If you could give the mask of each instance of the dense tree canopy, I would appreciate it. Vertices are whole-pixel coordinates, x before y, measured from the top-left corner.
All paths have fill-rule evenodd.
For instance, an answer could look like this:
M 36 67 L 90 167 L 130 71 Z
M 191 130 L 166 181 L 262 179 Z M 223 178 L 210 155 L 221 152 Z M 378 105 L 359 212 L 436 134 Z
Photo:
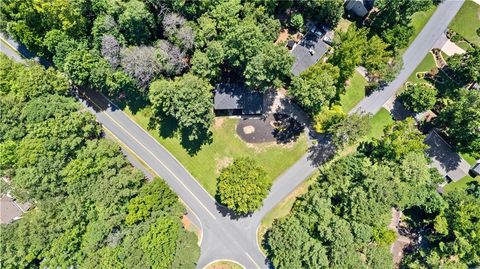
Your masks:
M 186 134 L 189 140 L 195 140 L 200 139 L 206 135 L 210 126 L 213 122 L 212 95 L 212 87 L 205 79 L 199 78 L 191 74 L 187 74 L 181 77 L 178 77 L 174 80 L 158 80 L 153 83 L 150 88 L 150 99 L 156 116 L 165 119 L 169 117 L 173 118 L 178 122 L 178 126 L 182 132 Z
M 435 188 L 441 178 L 428 168 L 428 161 L 423 152 L 409 152 L 396 158 L 376 159 L 357 153 L 337 160 L 321 168 L 320 174 L 307 193 L 297 199 L 289 215 L 274 222 L 273 227 L 267 232 L 265 244 L 270 258 L 276 268 L 393 268 L 389 246 L 395 238 L 395 232 L 386 229 L 391 217 L 391 207 L 402 209 L 417 207 L 429 213 L 439 212 L 445 204 Z M 386 129 L 384 137 L 373 148 L 383 143 L 387 144 L 392 135 L 390 129 Z M 400 133 L 406 133 L 403 129 Z
M 339 68 L 328 63 L 318 63 L 305 70 L 301 75 L 293 79 L 292 84 L 289 90 L 289 94 L 293 96 L 294 98 L 304 109 L 312 114 L 315 114 L 321 111 L 322 107 L 328 106 L 330 102 L 336 95 L 336 86 L 338 82 L 339 74 Z
M 475 47 L 469 50 L 464 54 L 457 54 L 448 59 L 448 66 L 455 72 L 458 77 L 462 79 L 464 83 L 476 82 L 480 83 L 480 68 L 478 63 L 480 62 L 480 48 Z
M 405 90 L 401 93 L 400 98 L 405 107 L 406 108 L 416 113 L 422 112 L 432 108 L 435 105 L 437 93 L 437 89 L 429 84 L 412 84 L 407 86 Z
M 222 170 L 217 180 L 217 195 L 219 202 L 225 205 L 237 213 L 242 214 L 250 213 L 261 207 L 263 200 L 268 194 L 271 184 L 267 177 L 266 173 L 263 168 L 258 165 L 252 158 L 240 158 L 235 160 L 232 164 Z
M 0 176 L 7 176 L 12 181 L 6 187 L 2 186 L 2 196 L 7 189 L 19 200 L 33 203 L 34 208 L 25 213 L 21 219 L 7 225 L 0 225 L 0 258 L 3 268 L 74 268 L 194 268 L 199 255 L 195 237 L 183 230 L 180 219 L 185 210 L 179 202 L 177 197 L 161 179 L 156 178 L 150 183 L 145 182 L 143 174 L 131 166 L 114 142 L 101 137 L 101 128 L 92 115 L 86 112 L 74 98 L 68 96 L 69 84 L 65 77 L 52 69 L 46 70 L 34 63 L 27 66 L 15 63 L 2 54 L 0 58 L 0 71 L 2 75 L 0 93 Z
M 439 116 L 438 121 L 441 127 L 448 136 L 454 146 L 461 151 L 470 153 L 477 157 L 480 157 L 480 92 L 475 90 L 461 90 L 460 93 L 459 99 L 455 101 L 441 112 Z

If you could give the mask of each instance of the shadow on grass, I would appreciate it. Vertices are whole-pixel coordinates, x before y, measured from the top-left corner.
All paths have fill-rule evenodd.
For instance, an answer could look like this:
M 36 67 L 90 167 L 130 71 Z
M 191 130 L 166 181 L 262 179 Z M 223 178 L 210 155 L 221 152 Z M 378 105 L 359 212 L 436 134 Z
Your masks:
M 178 120 L 170 116 L 156 115 L 152 115 L 149 120 L 149 124 L 148 125 L 149 129 L 153 129 L 158 131 L 159 136 L 163 138 L 171 138 L 178 137 L 180 141 L 181 146 L 185 149 L 190 156 L 196 155 L 201 149 L 203 145 L 209 144 L 213 142 L 212 133 L 208 129 L 202 128 L 197 128 L 197 137 L 193 139 L 190 137 L 193 131 L 193 128 L 181 128 L 179 125 Z

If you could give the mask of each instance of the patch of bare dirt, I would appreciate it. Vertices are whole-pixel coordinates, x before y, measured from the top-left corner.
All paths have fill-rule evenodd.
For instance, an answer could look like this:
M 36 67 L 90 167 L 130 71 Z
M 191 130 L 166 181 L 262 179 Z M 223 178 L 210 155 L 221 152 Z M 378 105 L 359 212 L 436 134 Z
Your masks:
M 190 230 L 192 224 L 191 221 L 187 215 L 186 214 L 182 216 L 182 221 L 181 219 L 184 228 L 187 230 Z
M 214 128 L 220 128 L 223 124 L 225 120 L 225 117 L 215 117 L 214 120 Z
M 280 32 L 278 37 L 276 41 L 275 40 L 275 44 L 278 44 L 284 42 L 288 40 L 289 34 L 288 29 L 282 29 Z
M 216 174 L 219 174 L 221 170 L 229 165 L 233 162 L 233 158 L 228 156 L 221 159 L 217 159 L 216 162 Z

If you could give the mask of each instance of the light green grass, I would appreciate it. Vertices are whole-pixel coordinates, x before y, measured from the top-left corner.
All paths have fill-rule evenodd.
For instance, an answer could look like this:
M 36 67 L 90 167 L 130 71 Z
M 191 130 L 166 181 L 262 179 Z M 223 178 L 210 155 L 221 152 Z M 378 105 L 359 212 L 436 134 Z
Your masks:
M 468 42 L 461 40 L 463 41 L 455 42 L 456 46 L 457 45 L 461 48 L 465 50 L 466 51 L 472 47 Z
M 371 129 L 367 137 L 368 138 L 379 138 L 383 135 L 383 131 L 385 127 L 386 126 L 394 123 L 394 120 L 389 112 L 389 111 L 384 108 L 381 108 L 373 117 L 371 121 Z
M 353 107 L 365 97 L 365 87 L 367 83 L 366 79 L 355 70 L 354 74 L 350 80 L 350 85 L 345 89 L 345 93 L 340 96 L 340 104 L 344 111 L 344 112 L 348 113 Z
M 412 16 L 412 19 L 410 24 L 414 29 L 414 33 L 410 38 L 409 44 L 413 42 L 414 40 L 424 27 L 425 25 L 433 14 L 436 9 L 436 5 L 432 5 L 428 10 L 414 13 Z
M 420 72 L 429 72 L 431 69 L 436 67 L 434 57 L 431 53 L 427 53 L 427 54 L 422 61 L 417 67 L 413 73 L 412 73 L 408 79 L 408 81 L 412 82 L 413 83 L 424 83 L 428 82 L 425 79 L 416 77 L 418 76 L 415 75 Z
M 471 43 L 475 44 L 478 47 L 480 47 L 480 37 L 476 34 L 476 30 L 480 28 L 480 6 L 471 0 L 467 0 L 463 5 L 451 23 L 449 27 L 454 31 L 461 35 L 465 39 Z
M 302 134 L 295 143 L 287 145 L 279 145 L 273 142 L 269 143 L 255 144 L 254 146 L 250 146 L 243 142 L 236 134 L 236 127 L 237 119 L 224 118 L 223 124 L 211 128 L 213 135 L 213 142 L 203 146 L 199 152 L 192 156 L 182 147 L 179 140 L 176 136 L 172 137 L 160 137 L 158 131 L 147 128 L 151 111 L 148 107 L 133 115 L 127 108 L 125 112 L 137 122 L 140 126 L 146 130 L 170 152 L 176 157 L 210 194 L 214 195 L 216 190 L 216 180 L 219 170 L 227 165 L 235 158 L 247 156 L 254 158 L 266 170 L 268 177 L 272 182 L 284 171 L 296 162 L 307 150 L 307 139 L 305 134 Z
M 476 163 L 476 159 L 472 156 L 466 153 L 462 153 L 460 154 L 463 159 L 464 159 L 472 166 Z
M 208 269 L 243 269 L 243 267 L 238 264 L 231 261 L 218 261 L 205 268 Z
M 480 178 L 479 177 L 473 178 L 467 175 L 461 179 L 455 182 L 452 182 L 448 184 L 444 187 L 444 190 L 447 192 L 452 191 L 456 189 L 464 189 L 468 187 L 468 183 L 471 182 L 475 181 L 480 182 Z

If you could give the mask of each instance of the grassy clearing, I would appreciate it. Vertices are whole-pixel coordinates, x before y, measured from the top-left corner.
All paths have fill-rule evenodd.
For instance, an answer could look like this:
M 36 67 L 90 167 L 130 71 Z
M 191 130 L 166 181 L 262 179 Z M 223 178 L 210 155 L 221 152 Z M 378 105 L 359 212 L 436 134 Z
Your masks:
M 218 261 L 220 262 L 216 262 L 206 267 L 206 269 L 243 269 L 243 267 L 236 263 L 229 261 Z
M 261 165 L 265 168 L 269 178 L 272 182 L 283 172 L 302 156 L 307 151 L 307 139 L 305 134 L 302 134 L 295 143 L 284 145 L 279 145 L 275 143 L 268 143 L 248 145 L 236 135 L 236 124 L 238 119 L 223 118 L 211 128 L 213 135 L 213 140 L 211 144 L 204 145 L 195 155 L 191 156 L 182 146 L 177 136 L 167 137 L 161 137 L 158 131 L 150 129 L 148 125 L 151 111 L 148 107 L 134 114 L 127 109 L 124 111 L 130 116 L 143 128 L 149 132 L 155 139 L 177 158 L 210 194 L 214 195 L 216 190 L 216 179 L 220 170 L 231 162 L 235 158 L 243 156 L 249 156 L 255 159 Z
M 479 47 L 480 47 L 480 36 L 477 35 L 476 32 L 480 27 L 480 6 L 471 0 L 467 0 L 463 5 L 451 23 L 449 27 L 454 31 L 461 35 L 463 38 Z
M 367 83 L 366 79 L 359 73 L 355 71 L 354 75 L 350 80 L 350 85 L 346 88 L 345 93 L 341 95 L 340 100 L 340 104 L 344 111 L 347 113 L 359 102 L 365 97 L 365 87 Z
M 347 31 L 349 27 L 352 23 L 350 20 L 344 19 L 342 18 L 337 25 L 336 29 L 335 27 L 335 32 L 342 31 L 340 32 L 345 32 Z
M 371 121 L 371 129 L 367 137 L 368 138 L 380 138 L 383 134 L 384 127 L 395 122 L 391 115 L 389 111 L 384 108 L 381 108 L 373 117 Z
M 444 190 L 447 192 L 452 191 L 456 189 L 464 189 L 468 187 L 468 183 L 475 181 L 479 182 L 480 184 L 480 179 L 479 177 L 473 178 L 467 175 L 463 178 L 455 182 L 452 182 L 448 184 L 444 187 Z
M 422 72 L 429 72 L 431 69 L 436 67 L 435 61 L 433 55 L 430 53 L 428 53 L 407 80 L 413 83 L 428 83 L 425 79 L 417 77 L 417 73 Z
M 469 164 L 473 166 L 476 163 L 476 159 L 472 156 L 466 153 L 462 153 L 460 154 L 462 158 L 466 160 Z

